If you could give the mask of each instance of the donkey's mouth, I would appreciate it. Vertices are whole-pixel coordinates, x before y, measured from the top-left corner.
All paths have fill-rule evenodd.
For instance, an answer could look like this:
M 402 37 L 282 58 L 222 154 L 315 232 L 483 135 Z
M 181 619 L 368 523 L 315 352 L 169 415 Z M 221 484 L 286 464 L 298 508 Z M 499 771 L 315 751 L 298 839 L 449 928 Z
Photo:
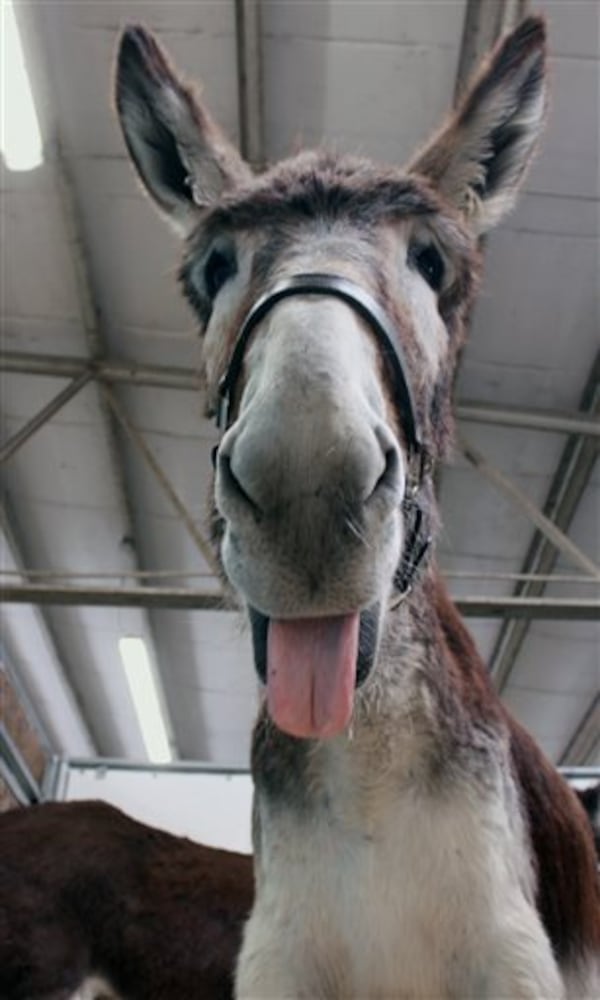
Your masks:
M 267 702 L 269 713 L 278 728 L 296 737 L 320 739 L 336 735 L 349 725 L 352 714 L 355 688 L 364 682 L 373 667 L 377 645 L 379 622 L 379 606 L 367 610 L 333 617 L 294 619 L 270 619 L 253 608 L 249 608 L 252 631 L 255 664 L 258 675 L 267 688 Z

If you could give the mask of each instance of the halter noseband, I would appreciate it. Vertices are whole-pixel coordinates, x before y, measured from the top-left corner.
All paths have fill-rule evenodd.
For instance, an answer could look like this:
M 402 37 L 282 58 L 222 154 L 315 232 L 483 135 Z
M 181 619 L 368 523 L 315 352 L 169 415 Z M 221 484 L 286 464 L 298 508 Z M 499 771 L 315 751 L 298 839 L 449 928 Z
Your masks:
M 406 373 L 407 369 L 406 361 L 393 324 L 378 302 L 363 288 L 351 280 L 340 275 L 325 273 L 302 273 L 285 278 L 257 300 L 247 314 L 241 326 L 227 369 L 219 383 L 219 401 L 216 418 L 217 427 L 223 431 L 230 425 L 232 405 L 249 340 L 256 326 L 273 307 L 283 299 L 297 295 L 325 295 L 337 298 L 350 305 L 359 316 L 366 321 L 376 338 L 391 377 L 395 401 L 400 411 L 402 427 L 408 447 L 409 469 L 408 482 L 403 505 L 406 524 L 406 539 L 401 561 L 394 578 L 397 593 L 395 605 L 410 592 L 417 570 L 429 547 L 430 539 L 425 516 L 417 497 L 428 463 L 428 457 L 421 439 L 413 397 Z

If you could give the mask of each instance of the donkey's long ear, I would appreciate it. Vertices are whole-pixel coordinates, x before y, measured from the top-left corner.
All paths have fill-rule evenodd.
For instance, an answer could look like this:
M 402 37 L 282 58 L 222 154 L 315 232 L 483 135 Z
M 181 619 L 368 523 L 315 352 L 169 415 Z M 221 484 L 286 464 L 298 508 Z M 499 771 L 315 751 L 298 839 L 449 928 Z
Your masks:
M 127 147 L 141 179 L 160 208 L 181 231 L 187 232 L 199 218 L 201 211 L 217 199 L 225 189 L 232 187 L 249 176 L 249 169 L 213 122 L 207 112 L 195 98 L 191 89 L 183 84 L 172 68 L 165 53 L 151 34 L 144 27 L 132 26 L 123 31 L 118 50 L 116 74 L 116 105 Z
M 545 66 L 546 46 L 545 22 L 541 17 L 532 16 L 524 20 L 516 30 L 503 39 L 487 58 L 449 121 L 415 158 L 407 169 L 425 176 L 464 213 L 477 233 L 483 233 L 498 222 L 512 207 L 534 150 L 545 118 L 546 104 Z

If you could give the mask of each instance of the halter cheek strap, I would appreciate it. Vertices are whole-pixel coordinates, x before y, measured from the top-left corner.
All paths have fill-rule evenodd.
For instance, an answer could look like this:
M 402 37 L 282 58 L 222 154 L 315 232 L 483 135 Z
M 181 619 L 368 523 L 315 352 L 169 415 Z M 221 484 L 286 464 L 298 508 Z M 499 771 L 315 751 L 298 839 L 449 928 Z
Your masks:
M 398 408 L 408 449 L 409 471 L 406 494 L 403 503 L 406 537 L 402 558 L 394 579 L 397 593 L 394 604 L 399 603 L 410 592 L 417 572 L 429 548 L 430 540 L 426 517 L 418 501 L 418 494 L 424 476 L 428 469 L 428 457 L 422 442 L 417 420 L 413 395 L 408 381 L 406 360 L 393 323 L 377 301 L 363 287 L 340 275 L 324 273 L 303 273 L 288 277 L 277 284 L 254 303 L 243 321 L 226 371 L 219 383 L 219 402 L 216 419 L 218 428 L 224 431 L 230 426 L 232 407 L 248 344 L 255 327 L 276 304 L 286 298 L 298 295 L 332 296 L 345 302 L 365 321 L 375 335 L 393 387 L 394 401 Z

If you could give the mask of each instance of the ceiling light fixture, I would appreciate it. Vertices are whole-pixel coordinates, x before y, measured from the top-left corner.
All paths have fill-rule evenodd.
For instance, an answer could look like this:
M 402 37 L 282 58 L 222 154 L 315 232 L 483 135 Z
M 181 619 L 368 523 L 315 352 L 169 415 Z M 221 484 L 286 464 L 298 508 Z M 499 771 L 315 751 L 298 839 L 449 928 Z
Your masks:
M 132 700 L 141 730 L 148 757 L 152 763 L 168 763 L 174 760 L 161 701 L 157 679 L 153 670 L 146 645 L 142 637 L 130 637 L 119 638 L 119 650 Z
M 0 145 L 6 165 L 12 171 L 28 171 L 40 166 L 43 161 L 43 145 L 29 78 L 12 0 L 1 0 L 1 54 L 2 70 L 1 74 L 2 92 L 0 124 Z

